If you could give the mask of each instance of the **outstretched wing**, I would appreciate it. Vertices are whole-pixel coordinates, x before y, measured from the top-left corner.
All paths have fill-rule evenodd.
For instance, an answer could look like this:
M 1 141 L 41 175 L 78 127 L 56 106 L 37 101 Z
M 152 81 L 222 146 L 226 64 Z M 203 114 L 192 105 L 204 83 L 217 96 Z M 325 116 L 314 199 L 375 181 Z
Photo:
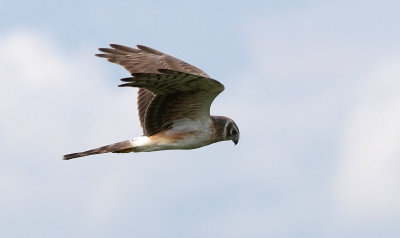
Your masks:
M 206 77 L 210 77 L 201 70 L 181 60 L 159 51 L 142 45 L 137 45 L 138 49 L 132 48 L 125 46 L 114 44 L 110 44 L 111 48 L 100 48 L 99 50 L 106 54 L 96 54 L 96 56 L 107 58 L 111 62 L 116 63 L 122 66 L 126 69 L 132 74 L 137 73 L 153 73 L 157 74 L 159 73 L 158 69 L 168 69 L 176 71 Z
M 164 53 L 146 46 L 138 45 L 138 49 L 136 49 L 125 46 L 114 44 L 110 44 L 111 48 L 100 48 L 99 50 L 105 53 L 100 54 L 96 54 L 96 56 L 106 58 L 111 62 L 116 63 L 122 66 L 132 74 L 141 73 L 156 74 L 160 74 L 159 69 L 167 69 L 208 78 L 209 76 L 201 70 L 183 61 Z M 138 92 L 138 109 L 140 122 L 145 134 L 145 119 L 146 111 L 155 96 L 152 92 L 144 88 L 140 88 Z
M 177 120 L 186 118 L 200 121 L 209 120 L 210 116 L 210 106 L 217 95 L 224 90 L 224 86 L 217 81 L 206 77 L 164 69 L 160 69 L 158 74 L 150 73 L 137 73 L 132 75 L 134 77 L 122 79 L 126 83 L 119 86 L 123 87 L 127 86 L 143 88 L 153 93 L 155 96 L 147 108 L 144 118 L 144 125 L 143 129 L 145 135 L 150 136 L 158 132 L 168 128 Z

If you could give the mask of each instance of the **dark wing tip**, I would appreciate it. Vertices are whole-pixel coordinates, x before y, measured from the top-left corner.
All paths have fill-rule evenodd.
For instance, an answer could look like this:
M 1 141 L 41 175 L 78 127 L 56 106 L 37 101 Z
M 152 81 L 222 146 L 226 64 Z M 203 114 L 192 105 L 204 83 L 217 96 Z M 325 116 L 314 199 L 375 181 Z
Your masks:
M 95 56 L 104 58 L 108 58 L 109 54 L 105 54 L 99 53 L 101 54 L 95 54 Z
M 115 44 L 109 44 L 109 46 L 113 48 L 117 48 L 123 45 Z
M 106 48 L 98 48 L 98 50 L 105 53 L 110 53 L 108 52 L 114 49 Z
M 126 78 L 121 78 L 120 80 L 123 82 L 132 82 L 134 79 L 134 77 L 128 77 Z
M 126 83 L 118 85 L 118 87 L 136 87 L 131 84 L 133 83 Z

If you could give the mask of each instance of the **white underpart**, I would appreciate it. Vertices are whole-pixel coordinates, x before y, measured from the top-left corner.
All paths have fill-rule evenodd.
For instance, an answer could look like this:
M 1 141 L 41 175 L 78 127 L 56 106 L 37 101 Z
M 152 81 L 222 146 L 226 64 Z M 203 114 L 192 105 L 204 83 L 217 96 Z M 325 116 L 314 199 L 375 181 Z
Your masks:
M 172 127 L 167 131 L 163 134 L 157 134 L 150 137 L 145 136 L 137 137 L 131 140 L 135 152 L 164 150 L 177 149 L 192 149 L 204 146 L 214 142 L 212 138 L 213 133 L 210 127 L 211 120 L 192 120 L 185 118 L 174 121 Z
M 192 132 L 190 131 L 206 131 L 210 130 L 210 128 L 211 120 L 193 120 L 186 118 L 182 118 L 184 119 L 180 119 L 173 121 L 172 129 L 171 130 L 170 129 L 171 133 Z
M 149 145 L 150 141 L 149 137 L 145 136 L 141 136 L 130 140 L 131 144 L 135 147 L 143 147 Z

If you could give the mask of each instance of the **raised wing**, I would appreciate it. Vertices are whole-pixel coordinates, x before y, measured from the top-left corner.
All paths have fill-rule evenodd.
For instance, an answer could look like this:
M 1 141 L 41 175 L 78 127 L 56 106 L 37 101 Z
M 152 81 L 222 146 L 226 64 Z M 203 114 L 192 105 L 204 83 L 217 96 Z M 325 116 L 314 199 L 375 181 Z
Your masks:
M 114 44 L 110 44 L 111 48 L 100 48 L 99 50 L 105 53 L 100 54 L 96 54 L 96 56 L 106 58 L 111 62 L 119 64 L 129 71 L 132 75 L 137 73 L 160 74 L 159 69 L 167 69 L 208 78 L 209 76 L 201 70 L 181 60 L 159 51 L 146 46 L 138 45 L 138 49 L 136 49 L 125 46 Z M 145 134 L 145 117 L 146 111 L 150 103 L 154 98 L 154 94 L 144 88 L 140 88 L 138 92 L 138 109 L 140 122 Z
M 134 77 L 122 79 L 126 83 L 119 86 L 123 87 L 127 86 L 143 88 L 153 93 L 155 96 L 149 104 L 144 116 L 144 124 L 143 128 L 145 136 L 150 136 L 160 131 L 168 128 L 172 125 L 174 121 L 185 118 L 196 120 L 208 120 L 210 117 L 210 106 L 217 95 L 224 90 L 224 86 L 217 81 L 206 77 L 169 70 L 164 69 L 160 69 L 158 74 L 150 73 L 141 73 L 133 74 Z
M 206 77 L 210 77 L 201 70 L 181 60 L 159 51 L 146 46 L 137 45 L 138 49 L 132 48 L 125 46 L 114 44 L 110 44 L 111 48 L 100 48 L 99 50 L 106 54 L 96 54 L 96 56 L 107 58 L 111 62 L 116 63 L 122 66 L 126 69 L 132 74 L 137 73 L 150 73 L 159 74 L 158 69 L 167 69 L 186 73 Z

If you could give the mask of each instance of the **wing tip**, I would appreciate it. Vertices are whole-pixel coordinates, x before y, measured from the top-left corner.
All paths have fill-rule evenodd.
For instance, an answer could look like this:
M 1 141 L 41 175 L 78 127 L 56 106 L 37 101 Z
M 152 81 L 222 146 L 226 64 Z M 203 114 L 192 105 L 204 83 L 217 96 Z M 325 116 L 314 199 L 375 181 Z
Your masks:
M 123 82 L 132 82 L 134 79 L 134 77 L 128 77 L 126 78 L 121 78 L 120 80 Z
M 116 50 L 120 50 L 131 53 L 139 53 L 140 51 L 141 50 L 137 49 L 126 46 L 118 44 L 109 44 L 110 46 L 111 47 Z
M 115 49 L 116 48 L 120 47 L 121 45 L 113 43 L 109 44 L 109 46 Z
M 130 83 L 126 83 L 118 85 L 118 87 L 136 87 L 134 86 L 133 86 L 131 82 Z
M 107 54 L 100 53 L 96 53 L 98 54 L 95 54 L 95 56 L 100 57 L 106 57 Z

